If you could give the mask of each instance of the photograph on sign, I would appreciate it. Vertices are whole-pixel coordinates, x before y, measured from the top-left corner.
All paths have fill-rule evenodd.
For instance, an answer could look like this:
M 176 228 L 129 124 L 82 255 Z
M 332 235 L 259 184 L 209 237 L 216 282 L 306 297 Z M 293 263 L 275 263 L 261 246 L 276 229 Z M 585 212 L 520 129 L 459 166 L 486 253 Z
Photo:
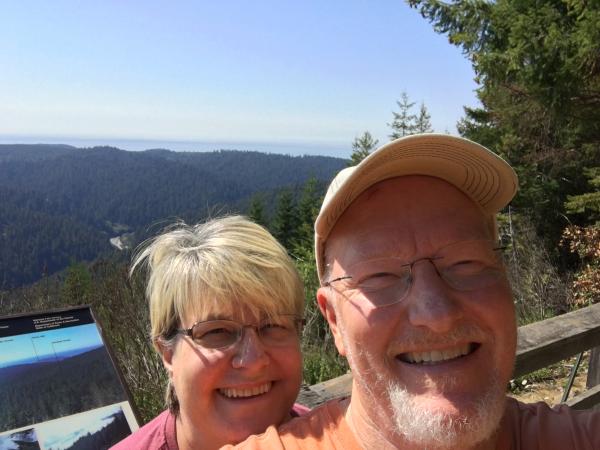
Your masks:
M 42 448 L 55 450 L 98 449 L 113 445 L 115 436 L 128 436 L 131 432 L 121 405 L 113 405 L 78 414 L 61 419 L 59 424 L 55 425 L 53 421 L 42 424 L 37 427 L 37 436 Z

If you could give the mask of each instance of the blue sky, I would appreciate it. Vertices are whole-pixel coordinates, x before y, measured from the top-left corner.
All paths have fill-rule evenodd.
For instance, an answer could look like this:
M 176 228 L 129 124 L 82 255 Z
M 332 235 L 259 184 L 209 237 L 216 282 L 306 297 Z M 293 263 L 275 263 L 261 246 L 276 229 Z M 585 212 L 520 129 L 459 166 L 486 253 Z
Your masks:
M 35 360 L 51 357 L 56 353 L 60 353 L 69 352 L 78 349 L 84 349 L 101 346 L 102 342 L 97 328 L 95 324 L 87 324 L 73 327 L 68 327 L 25 334 L 18 335 L 0 339 L 0 368 L 11 366 L 17 363 L 25 361 L 29 363 Z
M 418 103 L 426 103 L 436 132 L 454 131 L 464 105 L 475 105 L 473 70 L 464 56 L 403 1 L 254 1 L 110 1 L 94 2 L 26 1 L 3 2 L 0 18 L 0 135 L 2 142 L 92 139 L 118 143 L 128 140 L 199 143 L 243 143 L 286 144 L 318 147 L 349 154 L 352 139 L 367 129 L 384 143 L 390 131 L 387 126 L 402 90 Z

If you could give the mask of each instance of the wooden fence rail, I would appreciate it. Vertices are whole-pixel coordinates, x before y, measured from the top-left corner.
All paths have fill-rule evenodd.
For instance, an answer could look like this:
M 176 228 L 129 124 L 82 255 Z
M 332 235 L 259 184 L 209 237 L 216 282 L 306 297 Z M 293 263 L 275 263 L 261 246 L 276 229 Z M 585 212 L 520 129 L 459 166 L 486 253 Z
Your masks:
M 584 351 L 596 347 L 600 347 L 600 303 L 573 312 L 524 326 L 518 328 L 518 343 L 514 376 L 518 377 L 547 366 Z M 352 382 L 352 374 L 347 374 L 324 382 L 303 388 L 299 396 L 298 401 L 312 407 L 336 397 L 349 395 Z M 567 401 L 567 404 L 577 409 L 589 408 L 600 404 L 600 385 L 595 380 L 593 385 L 588 382 L 588 389 L 581 394 Z M 591 357 L 591 364 L 600 364 L 597 359 Z M 590 375 L 600 369 L 590 367 Z

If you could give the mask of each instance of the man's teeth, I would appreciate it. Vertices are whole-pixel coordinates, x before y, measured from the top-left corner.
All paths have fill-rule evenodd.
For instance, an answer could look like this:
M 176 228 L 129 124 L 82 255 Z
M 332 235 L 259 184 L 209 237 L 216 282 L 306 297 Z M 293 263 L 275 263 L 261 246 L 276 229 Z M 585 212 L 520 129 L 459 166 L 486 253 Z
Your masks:
M 256 387 L 250 388 L 223 388 L 218 391 L 223 395 L 229 398 L 239 398 L 250 397 L 263 394 L 267 392 L 271 389 L 272 384 L 273 383 L 269 382 L 262 385 Z
M 425 352 L 412 352 L 406 353 L 401 356 L 401 359 L 407 362 L 414 363 L 420 363 L 424 364 L 450 360 L 469 354 L 471 350 L 470 344 L 466 344 L 455 347 L 441 350 L 436 350 Z

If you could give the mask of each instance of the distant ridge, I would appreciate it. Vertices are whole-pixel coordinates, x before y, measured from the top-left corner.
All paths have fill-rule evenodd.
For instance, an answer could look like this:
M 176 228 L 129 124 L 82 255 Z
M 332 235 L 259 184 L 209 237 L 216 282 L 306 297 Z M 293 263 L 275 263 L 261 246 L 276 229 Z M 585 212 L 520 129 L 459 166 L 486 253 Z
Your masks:
M 0 162 L 11 161 L 36 161 L 53 158 L 66 154 L 75 152 L 79 149 L 73 146 L 62 144 L 0 144 Z
M 211 215 L 229 212 L 246 213 L 251 196 L 258 192 L 264 193 L 268 207 L 272 209 L 277 191 L 286 186 L 297 192 L 309 177 L 316 177 L 322 189 L 346 163 L 344 159 L 321 156 L 293 156 L 252 151 L 221 150 L 210 152 L 176 152 L 164 149 L 153 149 L 145 151 L 127 151 L 108 146 L 87 148 L 50 144 L 0 144 L 0 290 L 13 288 L 38 280 L 45 274 L 51 274 L 66 267 L 71 261 L 92 260 L 100 255 L 115 252 L 108 239 L 127 233 L 134 241 L 148 236 L 150 227 L 154 232 L 178 217 L 194 222 Z

